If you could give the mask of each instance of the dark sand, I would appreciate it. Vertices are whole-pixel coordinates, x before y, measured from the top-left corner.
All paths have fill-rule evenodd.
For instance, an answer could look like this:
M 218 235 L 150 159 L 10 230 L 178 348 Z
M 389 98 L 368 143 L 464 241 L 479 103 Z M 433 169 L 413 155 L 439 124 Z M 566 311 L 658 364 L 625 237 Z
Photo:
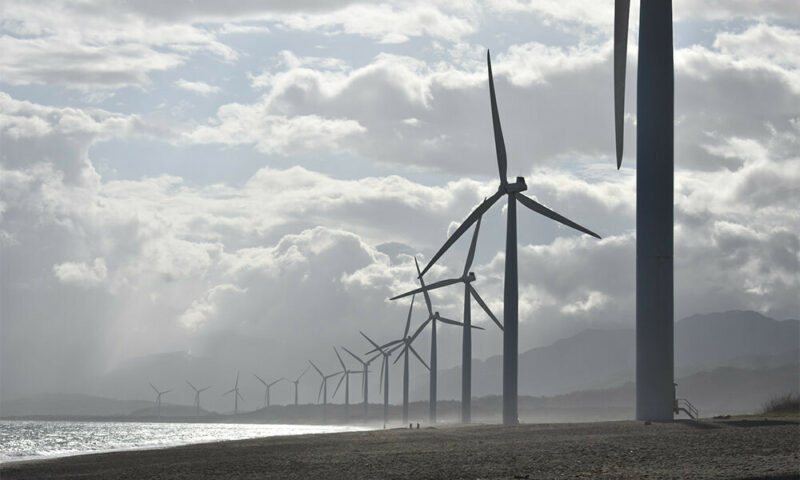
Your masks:
M 204 444 L 163 449 L 78 456 L 46 461 L 12 464 L 0 467 L 0 478 L 140 479 L 279 478 L 326 479 L 461 478 L 470 479 L 559 478 L 733 478 L 800 478 L 800 424 L 797 419 L 781 420 L 707 420 L 699 424 L 684 422 L 647 425 L 634 421 L 572 424 L 536 424 L 516 426 L 446 426 L 416 430 L 399 429 L 364 432 L 272 438 Z

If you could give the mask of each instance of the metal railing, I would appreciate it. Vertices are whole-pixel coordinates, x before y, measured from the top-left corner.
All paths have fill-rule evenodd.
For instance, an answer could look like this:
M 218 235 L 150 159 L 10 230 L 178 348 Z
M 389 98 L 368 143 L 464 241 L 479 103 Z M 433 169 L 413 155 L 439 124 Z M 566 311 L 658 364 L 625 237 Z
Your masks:
M 675 401 L 675 412 L 676 414 L 683 411 L 693 419 L 695 420 L 699 418 L 699 411 L 688 399 L 682 398 L 677 398 Z

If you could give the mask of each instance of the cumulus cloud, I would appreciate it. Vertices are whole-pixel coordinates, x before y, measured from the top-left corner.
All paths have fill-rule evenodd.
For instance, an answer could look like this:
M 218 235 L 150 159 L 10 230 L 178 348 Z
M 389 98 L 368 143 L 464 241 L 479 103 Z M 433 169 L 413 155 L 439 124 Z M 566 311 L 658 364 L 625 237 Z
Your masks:
M 58 280 L 65 284 L 71 284 L 79 286 L 94 286 L 99 284 L 106 278 L 107 272 L 107 268 L 104 259 L 100 258 L 96 258 L 92 264 L 80 262 L 66 262 L 54 266 L 53 270 Z
M 182 89 L 203 95 L 207 95 L 220 92 L 220 87 L 211 85 L 204 82 L 196 82 L 188 81 L 184 79 L 180 79 L 175 82 L 176 86 Z

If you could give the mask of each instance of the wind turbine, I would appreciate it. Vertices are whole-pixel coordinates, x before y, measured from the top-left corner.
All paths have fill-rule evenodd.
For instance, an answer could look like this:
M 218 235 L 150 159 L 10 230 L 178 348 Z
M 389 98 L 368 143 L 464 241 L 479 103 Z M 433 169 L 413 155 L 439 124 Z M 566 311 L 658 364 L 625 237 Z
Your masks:
M 192 383 L 187 380 L 186 383 L 195 391 L 194 402 L 195 411 L 196 416 L 199 416 L 200 408 L 200 393 L 210 388 L 210 386 L 205 387 L 200 389 L 196 388 Z
M 388 421 L 389 393 L 389 376 L 388 359 L 393 351 L 398 347 L 387 349 L 383 348 L 367 336 L 367 335 L 360 331 L 359 333 L 371 344 L 374 346 L 374 349 L 366 354 L 378 351 L 383 357 L 381 367 L 381 379 L 379 383 L 379 393 L 382 384 L 384 399 L 383 413 L 384 421 L 384 428 Z
M 239 376 L 239 372 L 237 371 L 235 386 L 230 390 L 224 393 L 223 396 L 227 395 L 234 392 L 234 415 L 238 414 L 238 401 L 241 397 L 242 402 L 244 399 L 239 392 L 238 384 Z
M 272 386 L 281 381 L 285 379 L 282 377 L 270 383 L 265 382 L 262 378 L 257 375 L 258 374 L 253 373 L 253 375 L 265 386 L 265 390 L 264 403 L 266 409 L 270 406 L 270 390 Z
M 298 407 L 298 387 L 300 379 L 301 379 L 311 366 L 307 366 L 305 370 L 294 380 L 290 381 L 294 384 L 294 405 Z
M 393 300 L 421 292 L 425 292 L 427 304 L 430 312 L 430 303 L 427 292 L 439 288 L 459 283 L 464 283 L 464 316 L 462 332 L 462 399 L 461 403 L 462 413 L 462 423 L 471 423 L 471 332 L 472 328 L 471 319 L 471 297 L 475 300 L 502 331 L 503 326 L 489 308 L 471 284 L 475 279 L 474 273 L 469 271 L 473 261 L 481 220 L 479 216 L 476 224 L 463 272 L 461 277 L 438 281 L 392 298 Z M 432 359 L 432 369 L 434 363 Z
M 365 422 L 368 418 L 368 389 L 369 367 L 370 363 L 383 354 L 379 353 L 365 361 L 342 345 L 343 350 L 350 355 L 357 361 L 362 364 L 362 382 L 363 400 L 364 416 Z
M 334 350 L 339 361 L 343 369 L 343 373 L 335 389 L 332 397 L 336 397 L 335 396 L 344 380 L 345 386 L 345 415 L 346 421 L 349 421 L 349 391 L 350 393 L 349 384 L 349 374 L 362 374 L 363 372 L 359 371 L 349 370 L 346 366 L 338 352 L 338 351 L 334 345 Z
M 150 384 L 151 388 L 155 391 L 157 395 L 155 403 L 157 410 L 157 415 L 160 419 L 161 415 L 160 413 L 161 403 L 161 396 L 167 393 L 171 392 L 171 390 L 159 391 L 151 382 Z
M 640 2 L 637 90 L 637 133 L 636 269 L 636 418 L 640 420 L 671 421 L 674 417 L 673 405 L 674 357 L 673 228 L 674 180 L 674 77 L 671 0 L 651 0 Z M 621 166 L 623 150 L 625 81 L 630 0 L 615 0 L 614 61 L 615 128 L 617 168 Z
M 437 320 L 444 323 L 464 327 L 464 324 L 447 318 L 441 317 L 438 311 L 434 312 L 428 291 L 429 289 L 425 284 L 415 256 L 415 264 L 417 271 L 418 277 L 421 287 L 415 291 L 406 293 L 394 298 L 400 298 L 421 291 L 424 295 L 425 300 L 428 313 L 428 317 L 417 329 L 412 338 L 416 338 L 419 334 L 429 323 L 431 326 L 431 341 L 429 387 L 429 420 L 432 425 L 436 422 L 437 400 L 437 375 L 438 371 L 437 342 L 437 331 L 436 324 Z M 483 330 L 483 328 L 478 326 L 472 326 L 470 327 Z
M 320 392 L 319 390 L 317 401 L 319 401 L 321 394 L 323 401 L 323 421 L 327 421 L 327 380 L 343 373 L 344 372 L 337 372 L 329 375 L 325 375 L 313 362 L 309 360 L 309 362 L 314 369 L 320 374 L 321 378 Z
M 503 379 L 503 424 L 518 424 L 517 406 L 518 358 L 518 290 L 516 205 L 518 201 L 525 207 L 565 225 L 600 239 L 597 234 L 553 211 L 523 194 L 527 187 L 524 177 L 518 177 L 514 183 L 507 183 L 507 159 L 496 100 L 489 52 L 487 50 L 487 60 L 492 116 L 500 182 L 497 192 L 476 207 L 432 258 L 422 272 L 423 276 L 461 235 L 504 195 L 508 198 L 505 264 L 504 301 Z
M 409 336 L 410 324 L 414 301 L 414 295 L 412 299 L 403 336 L 403 338 L 389 342 L 381 346 L 380 350 L 395 346 L 387 351 L 390 353 L 397 349 L 402 347 L 400 354 L 393 363 L 396 363 L 403 355 L 404 361 L 403 392 L 403 423 L 408 423 L 409 387 L 409 351 L 411 351 L 422 364 L 430 371 L 431 369 L 418 353 L 412 346 L 413 342 L 423 329 L 418 329 L 413 336 Z M 388 374 L 388 364 L 385 372 Z

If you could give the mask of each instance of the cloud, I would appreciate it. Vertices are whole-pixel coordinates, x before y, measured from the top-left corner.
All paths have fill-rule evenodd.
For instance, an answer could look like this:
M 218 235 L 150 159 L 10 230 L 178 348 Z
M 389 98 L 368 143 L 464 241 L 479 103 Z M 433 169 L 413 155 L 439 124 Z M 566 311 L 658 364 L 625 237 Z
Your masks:
M 96 258 L 92 264 L 76 262 L 67 262 L 53 266 L 54 273 L 60 282 L 85 287 L 98 285 L 106 278 L 107 272 L 107 268 L 104 259 L 100 258 Z
M 188 81 L 184 79 L 180 79 L 175 82 L 176 86 L 182 89 L 203 95 L 207 95 L 220 92 L 220 87 L 216 86 L 210 85 L 204 82 L 194 82 Z

